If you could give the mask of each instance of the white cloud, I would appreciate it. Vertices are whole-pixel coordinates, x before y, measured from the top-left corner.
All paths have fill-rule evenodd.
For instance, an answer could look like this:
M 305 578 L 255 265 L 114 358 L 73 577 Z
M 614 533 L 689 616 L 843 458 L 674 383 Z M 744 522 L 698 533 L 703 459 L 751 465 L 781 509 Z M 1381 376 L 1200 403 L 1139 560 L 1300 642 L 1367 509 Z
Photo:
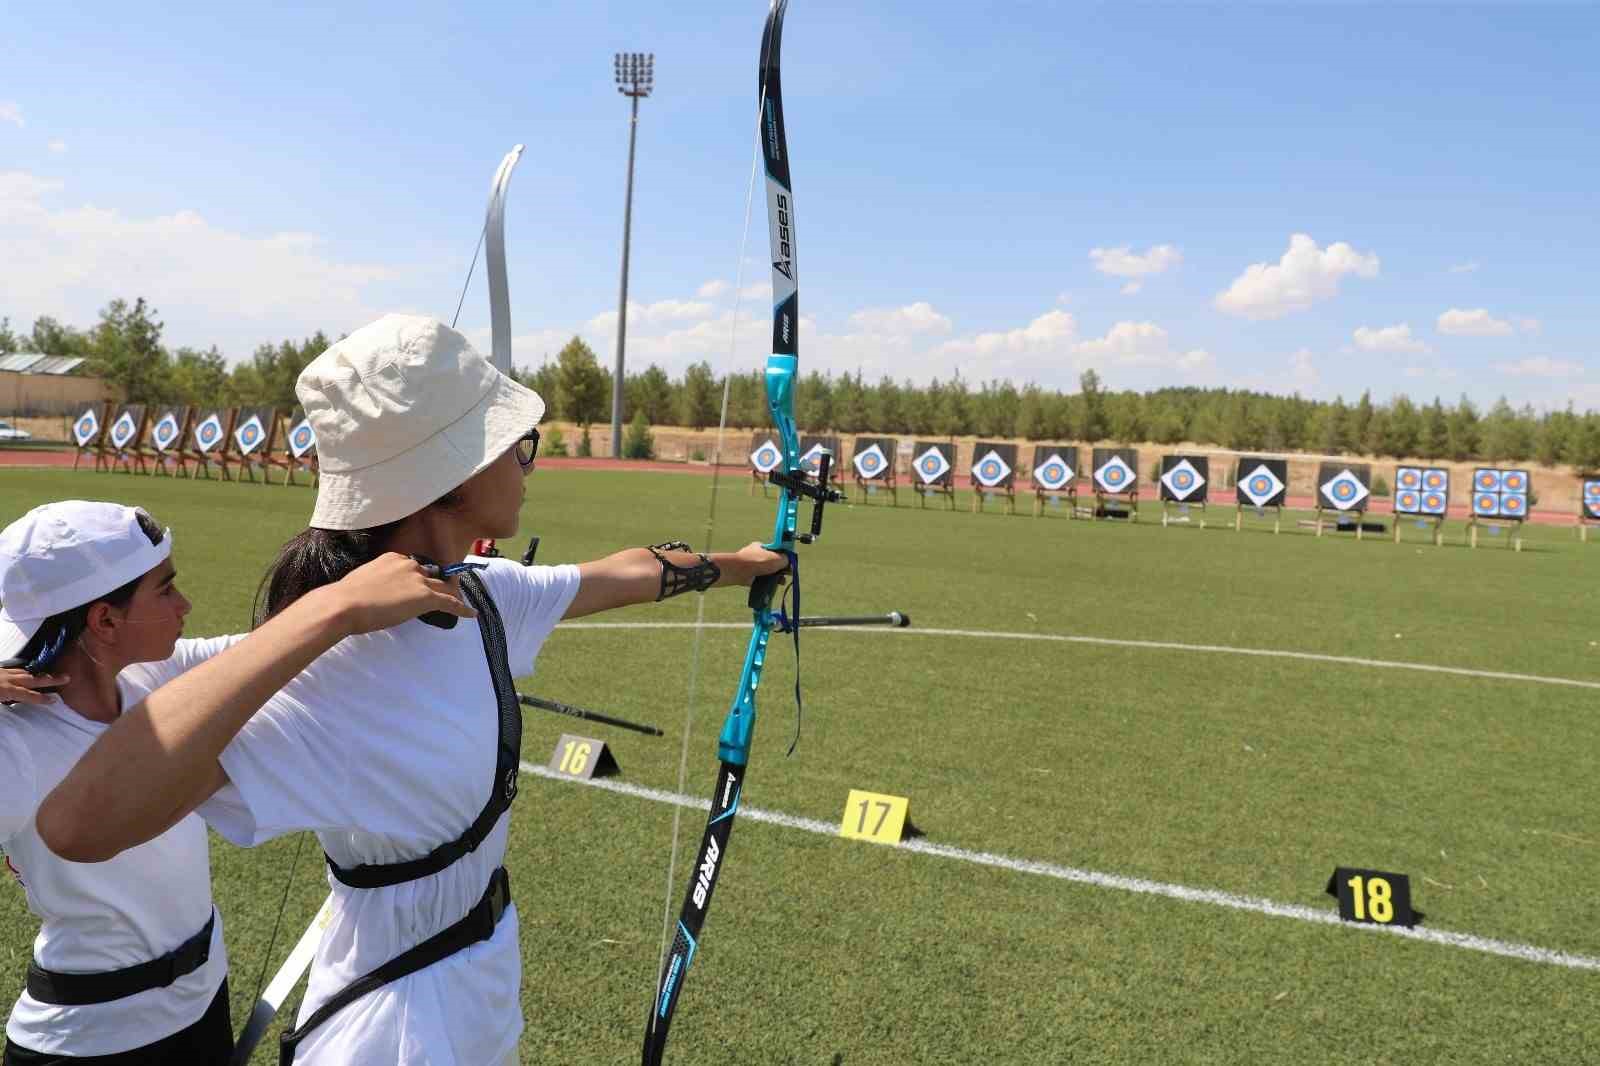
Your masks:
M 1103 337 L 1081 341 L 1074 346 L 1073 351 L 1080 366 L 1093 364 L 1102 366 L 1163 368 L 1191 374 L 1215 369 L 1215 358 L 1205 349 L 1178 350 L 1172 346 L 1168 332 L 1154 323 L 1123 321 L 1113 325 Z
M 851 323 L 859 329 L 872 333 L 901 335 L 916 334 L 948 334 L 952 328 L 951 319 L 937 311 L 928 302 L 917 302 L 900 308 L 880 309 L 869 308 L 856 312 L 850 316 Z
M 1581 362 L 1557 359 L 1541 356 L 1526 358 L 1512 362 L 1496 362 L 1492 367 L 1500 373 L 1518 377 L 1563 378 L 1582 376 L 1585 368 Z
M 1358 327 L 1353 334 L 1353 338 L 1357 347 L 1365 351 L 1382 352 L 1411 352 L 1420 353 L 1429 351 L 1428 345 L 1413 336 L 1408 322 L 1395 325 L 1380 328 Z
M 1474 260 L 1451 265 L 1448 269 L 1451 274 L 1458 274 L 1472 273 L 1480 269 L 1480 263 Z
M 722 295 L 730 289 L 731 285 L 724 280 L 714 279 L 704 283 L 696 290 L 696 296 L 703 299 L 713 299 Z
M 51 204 L 62 184 L 20 171 L 0 172 L 0 247 L 29 249 L 26 257 L 0 256 L 0 288 L 12 309 L 24 309 L 29 316 L 49 315 L 70 323 L 91 323 L 110 299 L 143 296 L 173 325 L 165 339 L 172 345 L 218 343 L 231 358 L 243 355 L 265 338 L 351 330 L 381 311 L 365 298 L 371 285 L 400 276 L 390 268 L 334 260 L 315 234 L 288 232 L 257 236 L 217 227 L 193 211 L 182 210 L 166 215 L 135 217 L 91 205 L 60 209 Z
M 47 146 L 48 150 L 54 154 L 64 154 L 67 150 L 67 146 L 65 142 L 58 139 L 50 141 Z
M 1119 291 L 1123 295 L 1134 295 L 1141 291 L 1144 282 L 1138 280 L 1127 282 Z
M 1140 278 L 1161 273 L 1182 263 L 1182 253 L 1175 246 L 1165 244 L 1152 247 L 1143 254 L 1135 253 L 1126 245 L 1113 248 L 1093 248 L 1089 254 L 1099 272 L 1117 277 Z
M 1336 296 L 1341 278 L 1348 275 L 1371 279 L 1379 274 L 1380 262 L 1376 254 L 1360 253 L 1346 242 L 1337 242 L 1321 250 L 1309 235 L 1293 234 L 1286 251 L 1277 264 L 1257 263 L 1250 266 L 1222 293 L 1215 298 L 1215 306 L 1222 311 L 1255 320 L 1276 319 L 1293 312 L 1306 310 L 1315 303 Z
M 19 127 L 24 127 L 25 125 L 20 104 L 13 101 L 0 101 L 0 122 L 10 122 Z
M 1512 327 L 1509 322 L 1493 318 L 1488 310 L 1480 308 L 1471 310 L 1451 309 L 1439 315 L 1437 322 L 1437 328 L 1440 333 L 1464 336 L 1500 336 L 1512 334 Z
M 1542 325 L 1539 319 L 1529 317 L 1525 317 L 1518 320 L 1518 327 L 1522 332 L 1536 335 L 1541 332 Z

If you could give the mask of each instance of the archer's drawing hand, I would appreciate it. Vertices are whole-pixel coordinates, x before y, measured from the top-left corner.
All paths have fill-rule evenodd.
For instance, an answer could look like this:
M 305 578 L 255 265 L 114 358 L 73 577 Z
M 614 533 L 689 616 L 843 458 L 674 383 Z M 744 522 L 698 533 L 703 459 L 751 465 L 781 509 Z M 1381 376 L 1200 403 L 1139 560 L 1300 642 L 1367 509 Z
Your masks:
M 41 675 L 37 677 L 20 668 L 2 668 L 0 672 L 0 702 L 42 705 L 49 702 L 49 696 L 36 689 L 61 686 L 71 679 L 67 676 Z
M 386 553 L 353 571 L 328 589 L 335 598 L 343 630 L 350 635 L 388 628 L 426 613 L 440 611 L 462 618 L 475 618 L 477 613 L 452 591 L 451 583 L 429 576 L 424 566 L 408 556 L 395 553 Z

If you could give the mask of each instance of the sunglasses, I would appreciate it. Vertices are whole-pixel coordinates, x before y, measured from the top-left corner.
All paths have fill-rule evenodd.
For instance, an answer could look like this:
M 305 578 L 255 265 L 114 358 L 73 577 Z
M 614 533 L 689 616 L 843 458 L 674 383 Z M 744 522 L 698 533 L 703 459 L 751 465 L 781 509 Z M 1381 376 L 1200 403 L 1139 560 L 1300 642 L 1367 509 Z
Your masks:
M 532 469 L 537 453 L 540 435 L 536 428 L 531 428 L 527 434 L 515 442 L 514 449 L 518 463 L 524 471 Z

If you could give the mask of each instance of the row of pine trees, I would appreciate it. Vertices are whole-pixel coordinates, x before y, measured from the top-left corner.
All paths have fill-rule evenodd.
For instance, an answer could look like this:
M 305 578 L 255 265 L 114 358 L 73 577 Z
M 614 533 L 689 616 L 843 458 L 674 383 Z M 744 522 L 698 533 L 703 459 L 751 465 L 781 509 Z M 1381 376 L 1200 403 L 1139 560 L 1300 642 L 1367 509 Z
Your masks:
M 1108 391 L 1090 369 L 1072 394 L 997 380 L 974 385 L 959 377 L 927 384 L 812 372 L 798 382 L 796 418 L 807 431 L 948 437 L 970 435 L 1038 440 L 1176 443 L 1186 441 L 1238 450 L 1368 455 L 1462 461 L 1565 463 L 1584 470 L 1600 469 L 1600 412 L 1514 410 L 1504 399 L 1482 412 L 1466 399 L 1420 403 L 1402 395 L 1377 405 L 1366 392 L 1353 404 L 1215 388 L 1167 388 L 1150 392 Z M 85 356 L 84 372 L 114 381 L 129 402 L 295 405 L 294 383 L 302 368 L 332 342 L 323 334 L 261 347 L 231 368 L 218 349 L 165 348 L 156 314 L 143 300 L 111 302 L 94 327 L 80 331 L 44 317 L 22 334 L 0 317 L 0 350 Z M 713 426 L 719 423 L 724 384 L 703 360 L 675 380 L 655 364 L 626 376 L 624 419 L 633 424 L 630 451 L 648 453 L 650 425 Z M 582 339 L 575 337 L 553 358 L 515 376 L 544 395 L 553 416 L 584 426 L 610 421 L 612 376 Z M 735 373 L 728 384 L 728 424 L 737 428 L 769 425 L 760 370 Z

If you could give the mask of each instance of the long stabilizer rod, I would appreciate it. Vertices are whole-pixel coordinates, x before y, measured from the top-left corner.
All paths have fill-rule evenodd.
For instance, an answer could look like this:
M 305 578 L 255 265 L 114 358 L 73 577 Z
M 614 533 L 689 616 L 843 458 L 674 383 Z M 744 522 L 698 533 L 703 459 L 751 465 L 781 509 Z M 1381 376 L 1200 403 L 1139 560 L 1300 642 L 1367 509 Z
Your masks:
M 908 614 L 897 611 L 891 611 L 885 614 L 860 616 L 824 616 L 802 617 L 796 622 L 800 628 L 855 626 L 873 626 L 878 625 L 902 628 L 909 627 L 911 620 Z
M 613 717 L 556 701 L 519 693 L 518 698 L 521 704 L 565 715 L 587 721 L 591 721 L 626 729 L 653 736 L 664 736 L 663 731 L 656 727 Z

